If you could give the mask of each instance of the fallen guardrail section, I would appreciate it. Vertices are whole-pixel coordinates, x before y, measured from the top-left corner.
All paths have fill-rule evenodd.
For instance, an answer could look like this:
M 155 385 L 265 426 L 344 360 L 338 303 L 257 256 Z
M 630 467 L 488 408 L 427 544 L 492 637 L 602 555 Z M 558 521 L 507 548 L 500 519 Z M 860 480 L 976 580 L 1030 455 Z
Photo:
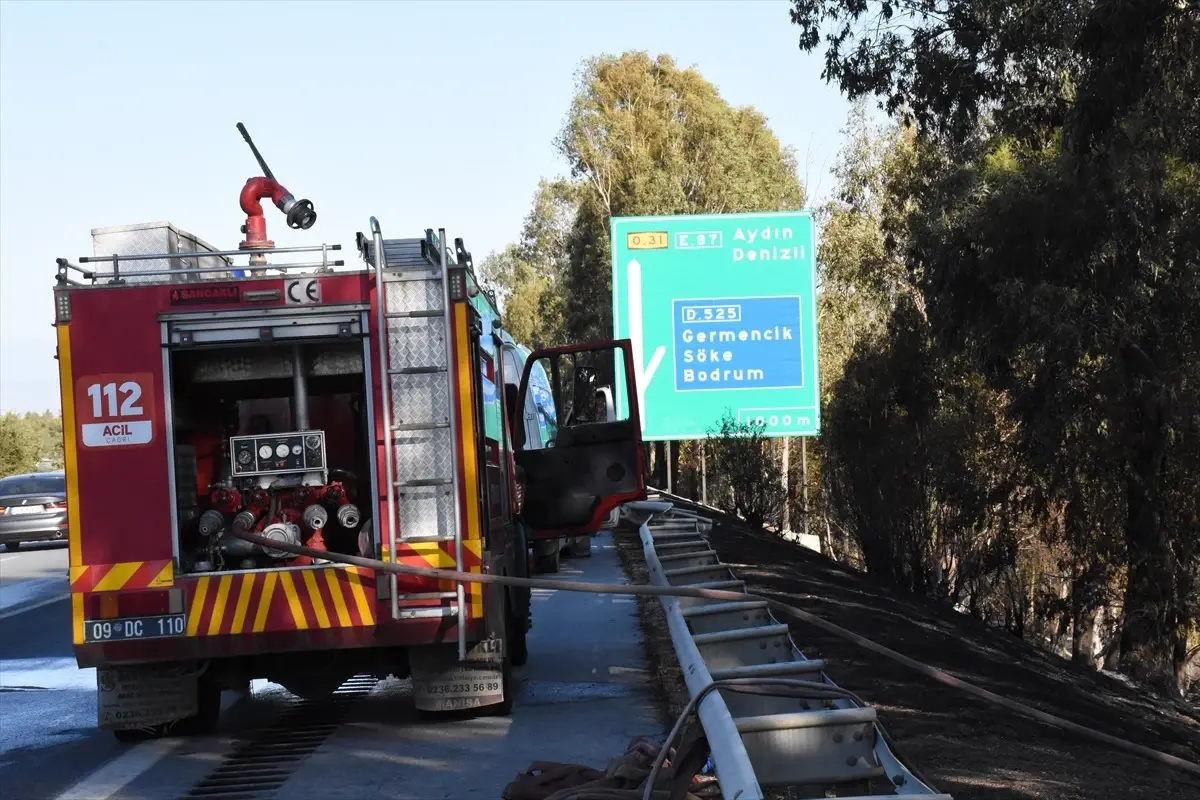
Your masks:
M 790 787 L 793 796 L 826 797 L 826 789 L 865 785 L 868 791 L 843 800 L 917 795 L 935 800 L 951 800 L 951 795 L 939 794 L 900 761 L 889 746 L 887 733 L 877 719 L 876 710 L 836 686 L 825 673 L 825 661 L 806 658 L 793 642 L 787 625 L 777 621 L 764 599 L 733 602 L 663 596 L 661 600 L 678 662 L 693 702 L 700 696 L 697 712 L 709 745 L 724 800 L 762 800 L 764 787 Z M 680 586 L 746 592 L 745 585 L 720 560 L 706 538 L 713 521 L 667 502 L 653 500 L 625 505 L 622 514 L 637 523 L 651 582 L 660 586 Z M 786 694 L 770 695 L 771 682 L 808 681 L 813 688 L 807 698 L 793 688 Z M 746 684 L 761 680 L 763 693 L 749 694 L 719 687 L 731 679 Z

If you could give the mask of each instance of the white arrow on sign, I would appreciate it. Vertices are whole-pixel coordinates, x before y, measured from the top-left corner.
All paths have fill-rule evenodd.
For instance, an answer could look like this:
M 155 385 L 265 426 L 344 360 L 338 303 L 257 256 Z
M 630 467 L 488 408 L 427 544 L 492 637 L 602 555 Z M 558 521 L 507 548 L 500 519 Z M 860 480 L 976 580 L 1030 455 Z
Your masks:
M 648 364 L 643 362 L 643 322 L 641 264 L 635 259 L 630 261 L 627 269 L 629 320 L 629 336 L 632 345 L 634 364 L 636 372 L 635 380 L 641 419 L 641 429 L 645 429 L 646 418 L 645 409 L 645 391 L 665 355 L 665 346 L 657 346 Z

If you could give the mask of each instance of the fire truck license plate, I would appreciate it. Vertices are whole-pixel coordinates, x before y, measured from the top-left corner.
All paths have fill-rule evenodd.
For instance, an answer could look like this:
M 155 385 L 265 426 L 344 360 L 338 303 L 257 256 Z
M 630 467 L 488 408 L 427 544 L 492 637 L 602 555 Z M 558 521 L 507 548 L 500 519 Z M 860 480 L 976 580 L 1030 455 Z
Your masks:
M 89 620 L 84 623 L 84 643 L 105 642 L 183 636 L 186 629 L 186 613 L 133 618 L 105 620 Z

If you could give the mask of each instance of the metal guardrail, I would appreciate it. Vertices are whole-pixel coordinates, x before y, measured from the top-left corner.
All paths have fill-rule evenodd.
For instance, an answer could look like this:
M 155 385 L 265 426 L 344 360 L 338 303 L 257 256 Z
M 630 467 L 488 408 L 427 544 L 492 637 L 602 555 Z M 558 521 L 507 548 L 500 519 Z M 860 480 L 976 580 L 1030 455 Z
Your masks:
M 663 596 L 661 600 L 677 658 L 691 699 L 707 691 L 696 709 L 709 744 L 724 800 L 763 800 L 763 787 L 790 787 L 808 797 L 823 797 L 829 787 L 867 784 L 867 792 L 845 800 L 916 795 L 933 800 L 952 800 L 950 795 L 937 793 L 904 765 L 892 751 L 874 708 L 851 698 L 777 696 L 707 689 L 713 682 L 728 679 L 800 679 L 838 689 L 825 673 L 825 661 L 806 658 L 792 641 L 787 625 L 776 620 L 764 599 L 733 602 Z M 627 505 L 625 515 L 648 519 L 638 527 L 651 582 L 660 586 L 685 586 L 746 592 L 745 586 L 719 558 L 706 538 L 713 521 L 667 502 L 644 502 Z

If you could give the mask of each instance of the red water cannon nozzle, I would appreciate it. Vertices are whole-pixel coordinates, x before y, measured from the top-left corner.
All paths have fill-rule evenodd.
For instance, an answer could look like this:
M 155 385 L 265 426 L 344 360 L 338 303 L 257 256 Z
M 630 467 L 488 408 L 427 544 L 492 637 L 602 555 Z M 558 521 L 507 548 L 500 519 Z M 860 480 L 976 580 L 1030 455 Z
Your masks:
M 306 230 L 314 224 L 317 216 L 311 201 L 304 199 L 297 200 L 285 187 L 276 180 L 249 135 L 244 125 L 239 122 L 237 127 L 250 147 L 265 175 L 249 178 L 240 193 L 239 202 L 242 211 L 247 214 L 246 222 L 241 228 L 246 237 L 238 247 L 243 250 L 262 250 L 274 247 L 274 242 L 267 237 L 266 226 L 261 200 L 268 198 L 285 214 L 289 227 L 293 229 Z M 251 263 L 265 264 L 265 255 L 255 255 L 251 256 Z

